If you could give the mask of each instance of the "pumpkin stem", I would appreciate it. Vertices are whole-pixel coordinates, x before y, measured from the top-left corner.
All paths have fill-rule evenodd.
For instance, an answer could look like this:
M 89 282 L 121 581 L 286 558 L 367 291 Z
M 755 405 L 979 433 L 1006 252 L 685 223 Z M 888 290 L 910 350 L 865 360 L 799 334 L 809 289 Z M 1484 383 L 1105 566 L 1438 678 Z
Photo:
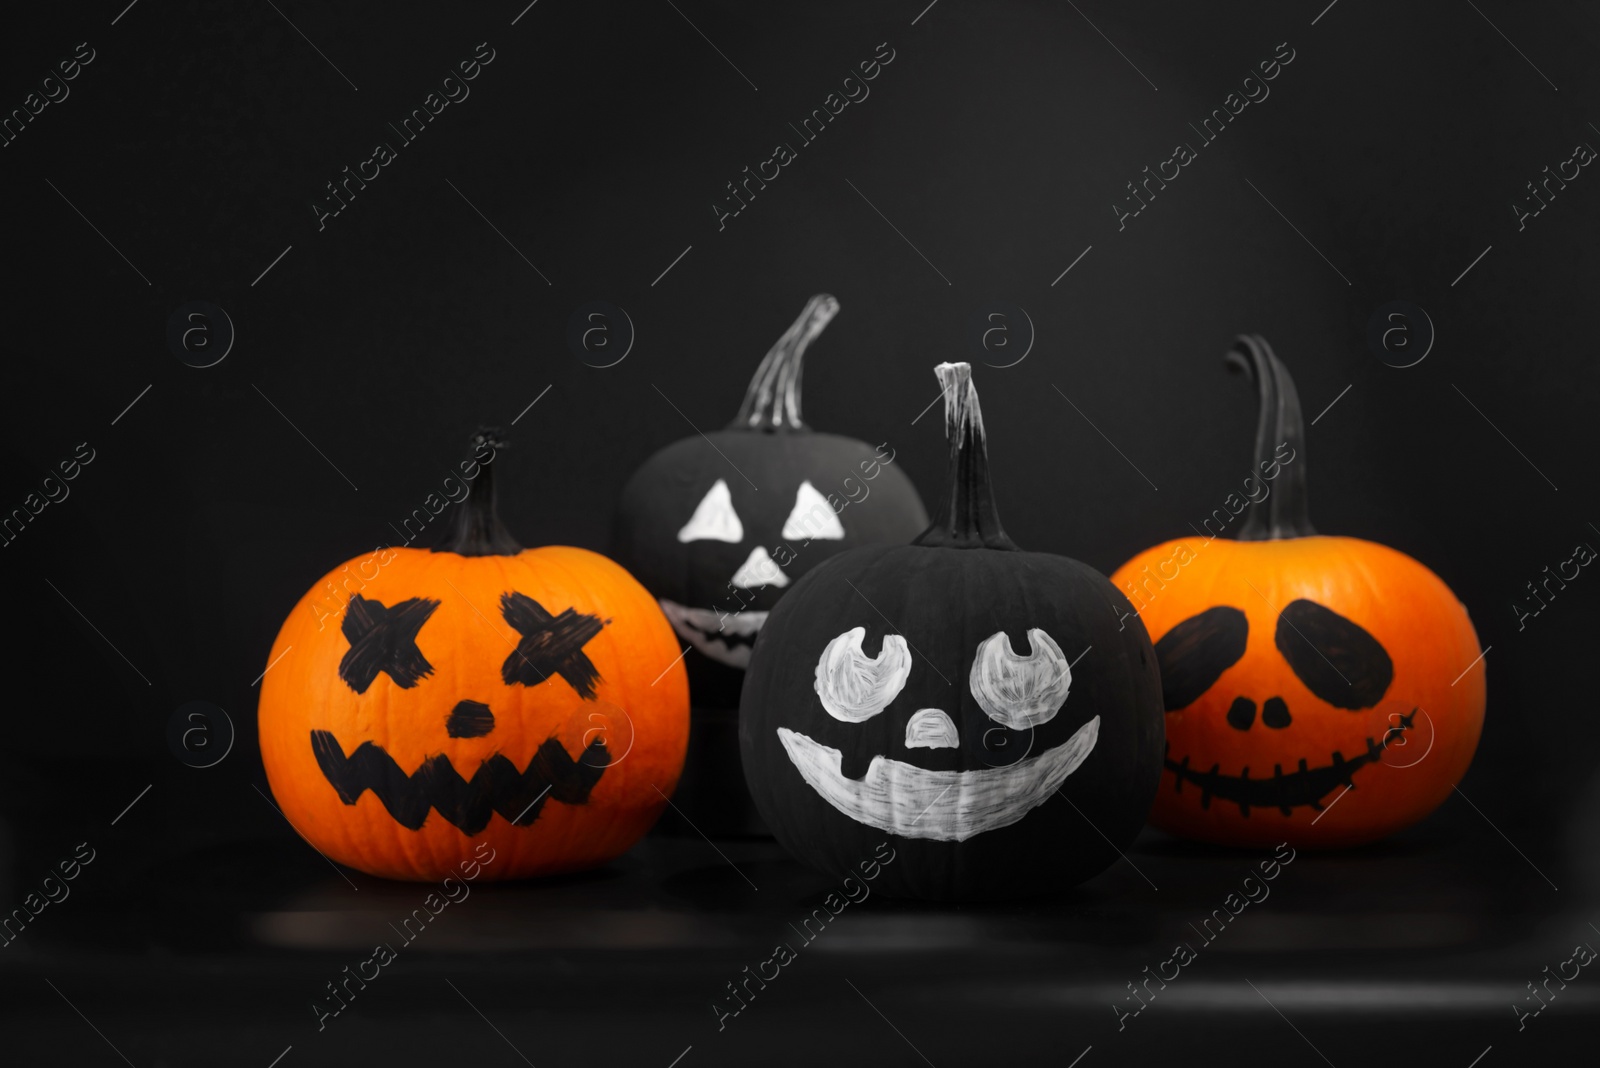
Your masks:
M 458 504 L 451 533 L 433 548 L 432 552 L 450 552 L 465 556 L 516 555 L 524 550 L 500 520 L 497 510 L 493 460 L 496 453 L 509 445 L 502 431 L 495 428 L 482 428 L 471 439 L 473 455 L 469 462 L 478 465 L 477 486 Z M 484 460 L 486 446 L 490 457 Z
M 951 442 L 945 493 L 932 524 L 913 543 L 921 546 L 1013 550 L 1019 549 L 1003 530 L 996 510 L 988 467 L 986 441 L 980 405 L 968 363 L 943 363 L 934 368 L 943 390 L 946 434 Z
M 1275 485 L 1266 501 L 1253 505 L 1236 538 L 1241 541 L 1272 540 L 1316 535 L 1309 519 L 1303 417 L 1294 382 L 1286 368 L 1261 335 L 1240 335 L 1226 357 L 1228 367 L 1248 373 L 1258 386 L 1260 401 L 1255 446 L 1255 475 L 1259 477 L 1272 467 L 1279 467 Z M 1285 446 L 1289 449 L 1287 461 L 1276 451 Z
M 802 313 L 767 353 L 752 379 L 738 414 L 730 429 L 758 430 L 768 432 L 806 429 L 801 416 L 801 379 L 803 354 L 809 345 L 839 311 L 839 302 L 830 295 L 820 294 L 811 298 Z

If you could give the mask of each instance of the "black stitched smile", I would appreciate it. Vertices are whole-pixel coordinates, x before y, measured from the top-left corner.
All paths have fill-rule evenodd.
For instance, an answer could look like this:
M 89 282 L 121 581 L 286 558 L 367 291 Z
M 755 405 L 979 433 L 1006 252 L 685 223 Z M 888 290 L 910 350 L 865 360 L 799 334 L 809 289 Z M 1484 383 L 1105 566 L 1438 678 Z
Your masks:
M 1251 807 L 1276 807 L 1285 815 L 1290 815 L 1295 806 L 1306 805 L 1318 810 L 1323 810 L 1322 799 L 1341 785 L 1354 789 L 1354 772 L 1369 764 L 1377 763 L 1392 740 L 1413 727 L 1416 708 L 1410 713 L 1398 717 L 1398 725 L 1386 731 L 1381 741 L 1366 738 L 1366 751 L 1348 760 L 1337 750 L 1330 764 L 1313 768 L 1302 757 L 1298 770 L 1285 775 L 1281 765 L 1274 765 L 1272 777 L 1250 779 L 1248 766 L 1237 776 L 1219 774 L 1219 763 L 1204 773 L 1190 769 L 1187 755 L 1180 763 L 1165 757 L 1164 766 L 1175 775 L 1175 792 L 1182 792 L 1183 782 L 1188 781 L 1201 790 L 1201 809 L 1208 809 L 1212 796 L 1238 804 L 1242 816 L 1249 817 Z

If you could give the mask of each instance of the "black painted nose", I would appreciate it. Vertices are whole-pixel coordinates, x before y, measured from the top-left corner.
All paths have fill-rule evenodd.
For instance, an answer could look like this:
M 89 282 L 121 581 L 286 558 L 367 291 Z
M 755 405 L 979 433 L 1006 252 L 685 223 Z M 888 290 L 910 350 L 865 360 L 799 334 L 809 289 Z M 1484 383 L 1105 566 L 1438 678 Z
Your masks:
M 1238 730 L 1248 730 L 1255 722 L 1257 709 L 1253 701 L 1242 696 L 1236 698 L 1225 715 L 1229 725 Z M 1261 721 L 1267 728 L 1280 729 L 1290 726 L 1291 716 L 1286 704 L 1281 698 L 1276 696 L 1267 700 L 1261 708 Z
M 459 702 L 447 717 L 446 724 L 448 736 L 455 738 L 465 738 L 480 737 L 488 734 L 494 729 L 495 721 L 492 712 L 487 705 L 469 700 L 464 700 Z

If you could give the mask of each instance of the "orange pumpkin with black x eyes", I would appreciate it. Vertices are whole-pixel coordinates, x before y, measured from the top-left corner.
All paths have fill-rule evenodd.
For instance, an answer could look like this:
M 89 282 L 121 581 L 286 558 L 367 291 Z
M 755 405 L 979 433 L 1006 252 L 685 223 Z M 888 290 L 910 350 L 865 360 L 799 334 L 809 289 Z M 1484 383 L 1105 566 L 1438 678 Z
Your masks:
M 1254 469 L 1244 488 L 1204 521 L 1205 534 L 1171 541 L 1135 556 L 1112 576 L 1154 640 L 1163 681 L 1167 745 L 1163 776 L 1151 817 L 1155 826 L 1189 838 L 1232 845 L 1348 846 L 1380 838 L 1422 819 L 1447 798 L 1470 764 L 1480 736 L 1486 700 L 1485 668 L 1469 613 L 1442 580 L 1406 554 L 1366 540 L 1318 535 L 1308 521 L 1302 416 L 1293 381 L 1262 338 L 1240 337 L 1228 360 L 1255 377 L 1262 397 Z M 1250 512 L 1233 541 L 1218 536 L 1247 508 Z
M 688 732 L 688 680 L 670 625 L 649 593 L 619 565 L 594 552 L 570 547 L 520 548 L 494 514 L 494 439 L 480 435 L 472 494 L 458 504 L 454 534 L 438 550 L 387 549 L 330 573 L 291 612 L 270 653 L 258 711 L 261 750 L 273 796 L 295 829 L 327 857 L 371 874 L 398 879 L 437 880 L 476 860 L 485 879 L 506 879 L 590 868 L 620 855 L 647 831 L 666 805 L 681 772 Z

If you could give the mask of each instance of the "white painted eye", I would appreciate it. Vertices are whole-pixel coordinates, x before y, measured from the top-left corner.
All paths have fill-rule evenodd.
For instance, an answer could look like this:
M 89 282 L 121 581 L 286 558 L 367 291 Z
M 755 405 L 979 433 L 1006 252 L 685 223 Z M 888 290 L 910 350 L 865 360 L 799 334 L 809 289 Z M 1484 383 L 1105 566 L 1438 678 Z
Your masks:
M 681 543 L 703 540 L 713 540 L 736 544 L 743 540 L 743 526 L 733 507 L 730 490 L 725 480 L 719 478 L 699 503 L 689 521 L 677 534 L 677 540 Z
M 790 584 L 790 580 L 777 563 L 773 560 L 764 547 L 758 545 L 752 549 L 746 560 L 734 574 L 730 581 L 735 588 L 752 589 L 764 586 L 784 587 Z
M 1016 655 L 1004 631 L 996 632 L 980 644 L 971 670 L 969 684 L 972 694 L 986 714 L 999 723 L 1014 730 L 1023 730 L 1044 724 L 1056 715 L 1068 695 L 1071 682 L 1070 667 L 1059 646 L 1042 629 L 1034 628 L 1027 632 L 1032 652 L 1026 656 Z
M 904 687 L 911 667 L 911 656 L 905 639 L 898 635 L 885 635 L 879 656 L 875 659 L 869 658 L 862 649 L 865 627 L 856 627 L 833 638 L 820 656 L 815 673 L 815 689 L 825 710 L 836 720 L 853 723 L 862 722 L 882 712 Z
M 811 539 L 839 540 L 845 538 L 845 533 L 836 513 L 827 500 L 807 479 L 800 484 L 794 505 L 781 531 L 781 536 L 787 539 Z

